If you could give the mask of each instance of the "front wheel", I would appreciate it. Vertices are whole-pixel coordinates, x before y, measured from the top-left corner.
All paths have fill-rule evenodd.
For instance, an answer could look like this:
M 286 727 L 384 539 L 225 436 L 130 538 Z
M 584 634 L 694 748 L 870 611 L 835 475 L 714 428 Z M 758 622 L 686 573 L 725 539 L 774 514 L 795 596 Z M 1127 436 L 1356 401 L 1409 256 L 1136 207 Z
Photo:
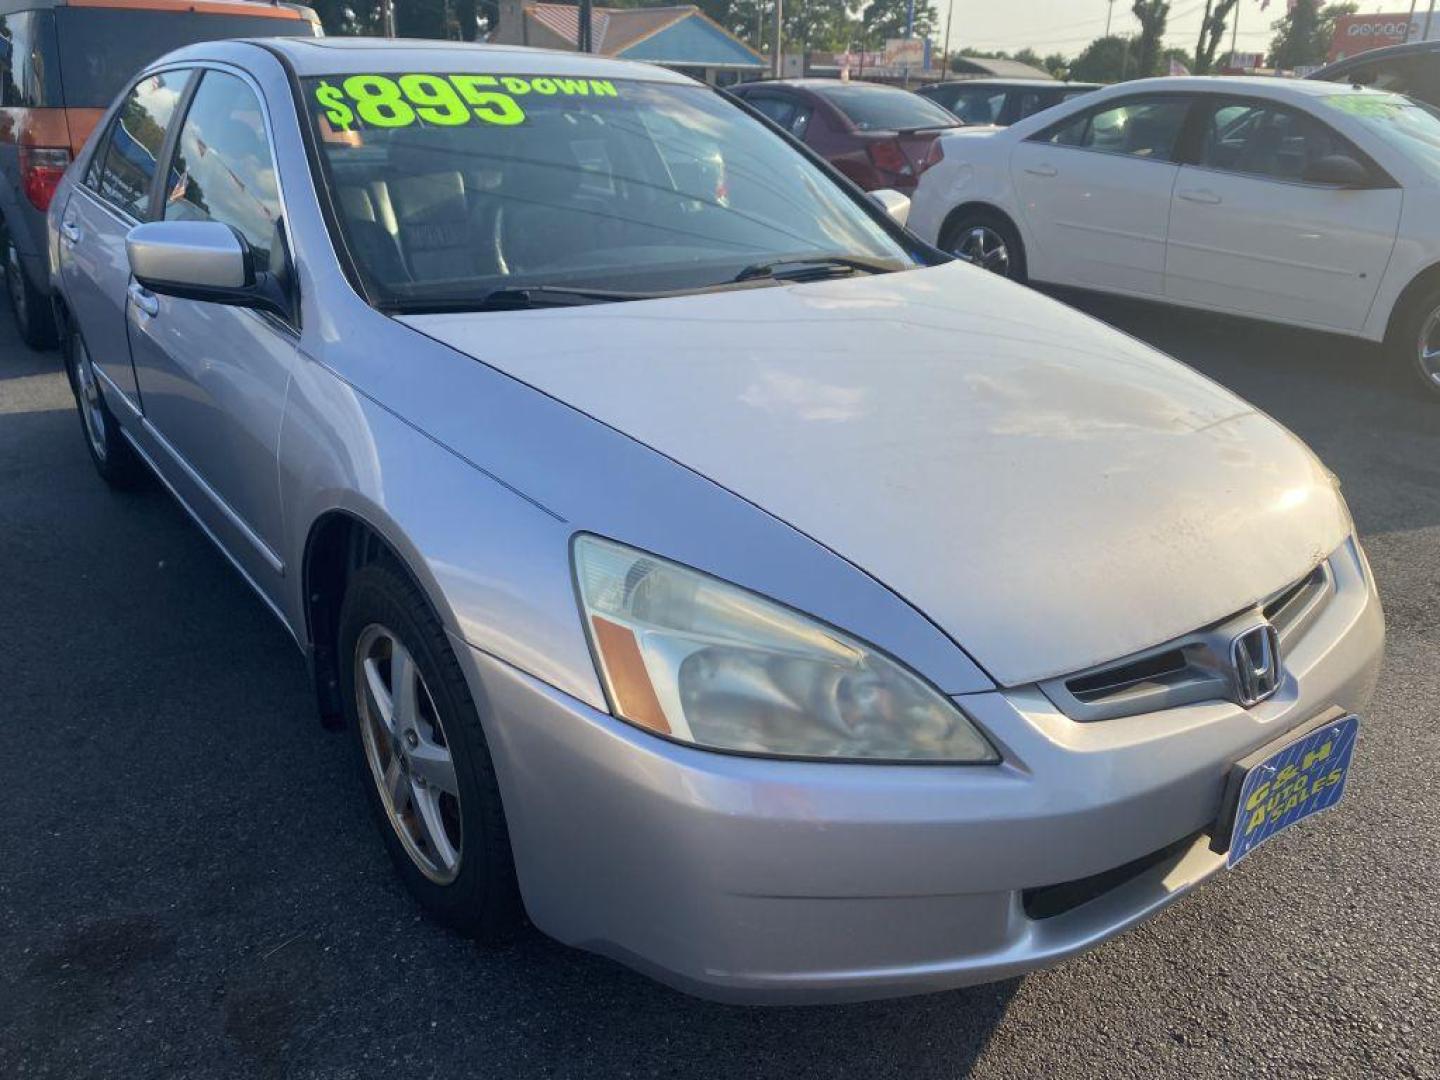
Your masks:
M 998 213 L 979 210 L 965 214 L 948 226 L 940 247 L 960 259 L 1013 281 L 1025 283 L 1027 276 L 1026 259 L 1022 240 L 1011 222 Z
M 1440 285 L 1433 285 L 1410 303 L 1398 321 L 1389 346 L 1396 359 L 1416 374 L 1429 392 L 1440 399 Z
M 344 703 L 368 798 L 385 846 L 409 891 L 432 916 L 459 931 L 488 940 L 502 939 L 519 922 L 521 906 L 497 782 L 477 708 L 441 625 L 417 587 L 396 568 L 378 562 L 359 569 L 346 592 L 340 619 L 339 648 L 345 664 Z

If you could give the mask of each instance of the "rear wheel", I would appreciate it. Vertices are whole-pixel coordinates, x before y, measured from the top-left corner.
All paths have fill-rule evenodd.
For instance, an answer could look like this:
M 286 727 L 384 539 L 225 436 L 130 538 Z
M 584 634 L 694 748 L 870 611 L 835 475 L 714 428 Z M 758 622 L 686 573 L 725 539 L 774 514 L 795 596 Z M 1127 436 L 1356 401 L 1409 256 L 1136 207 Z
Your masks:
M 455 929 L 485 939 L 501 939 L 519 923 L 521 908 L 498 786 L 476 706 L 441 625 L 416 587 L 399 570 L 378 562 L 359 569 L 347 590 L 340 618 L 339 646 L 345 665 L 345 710 L 364 778 L 364 786 L 385 846 L 405 886 L 431 915 Z
M 49 299 L 31 283 L 13 241 L 7 233 L 4 240 L 4 266 L 5 282 L 18 332 L 26 344 L 37 349 L 51 348 L 56 342 L 56 328 Z
M 142 482 L 147 474 L 143 463 L 122 433 L 102 394 L 92 359 L 79 333 L 72 329 L 67 335 L 64 349 L 66 365 L 87 447 L 97 472 L 112 488 L 131 488 Z
M 1022 241 L 1014 227 L 1004 216 L 992 211 L 977 209 L 963 214 L 948 226 L 941 247 L 956 257 L 1018 283 L 1026 281 L 1026 260 Z

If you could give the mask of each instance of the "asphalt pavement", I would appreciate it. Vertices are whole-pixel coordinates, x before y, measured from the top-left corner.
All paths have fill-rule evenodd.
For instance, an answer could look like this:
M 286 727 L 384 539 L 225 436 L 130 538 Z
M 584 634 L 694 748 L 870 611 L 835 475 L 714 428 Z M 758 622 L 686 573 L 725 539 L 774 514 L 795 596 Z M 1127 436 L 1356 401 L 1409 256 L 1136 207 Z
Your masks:
M 1253 399 L 1306 439 L 1341 479 L 1378 577 L 1389 620 L 1388 664 L 1365 723 L 1348 795 L 1338 810 L 1292 830 L 1150 923 L 1059 969 L 988 987 L 883 1003 L 823 1008 L 750 1009 L 699 1002 L 530 931 L 502 950 L 485 950 L 424 921 L 397 883 L 369 821 L 348 745 L 316 723 L 301 657 L 283 630 L 161 489 L 114 495 L 94 476 L 57 356 L 24 349 L 4 316 L 0 329 L 0 1078 L 113 1078 L 646 1077 L 1440 1077 L 1440 400 L 1428 403 L 1373 350 L 1344 341 L 1120 302 L 1087 300 L 1082 305 Z

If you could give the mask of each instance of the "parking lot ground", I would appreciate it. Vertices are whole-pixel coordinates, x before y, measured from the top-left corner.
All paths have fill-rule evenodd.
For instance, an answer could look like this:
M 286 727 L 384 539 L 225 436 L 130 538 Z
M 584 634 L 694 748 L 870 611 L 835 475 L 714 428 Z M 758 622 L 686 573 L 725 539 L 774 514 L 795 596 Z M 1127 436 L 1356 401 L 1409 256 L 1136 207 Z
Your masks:
M 285 633 L 161 489 L 112 495 L 93 474 L 56 355 L 29 352 L 0 324 L 0 942 L 0 1078 L 275 1077 L 941 1077 L 1440 1077 L 1440 408 L 1399 377 L 1377 374 L 1374 352 L 1342 341 L 1113 301 L 1084 300 L 1085 308 L 1176 355 L 1258 403 L 1303 436 L 1341 477 L 1380 583 L 1390 625 L 1387 668 L 1365 723 L 1349 792 L 1340 808 L 1287 834 L 1148 925 L 1058 969 L 990 987 L 868 1005 L 768 1010 L 711 1005 L 670 991 L 609 962 L 555 945 L 532 930 L 504 949 L 485 951 L 421 919 L 392 874 L 370 824 L 345 740 L 316 723 L 301 658 Z

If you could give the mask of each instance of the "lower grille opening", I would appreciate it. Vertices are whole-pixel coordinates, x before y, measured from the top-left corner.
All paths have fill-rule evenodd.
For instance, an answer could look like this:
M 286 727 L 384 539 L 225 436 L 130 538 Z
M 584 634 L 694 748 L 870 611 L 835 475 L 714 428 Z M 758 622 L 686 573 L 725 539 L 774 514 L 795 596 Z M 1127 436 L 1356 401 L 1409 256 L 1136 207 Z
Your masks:
M 1181 853 L 1190 847 L 1198 834 L 1194 834 L 1123 865 L 1082 879 L 1022 891 L 1022 907 L 1030 919 L 1041 920 L 1065 914 L 1133 880 L 1152 868 Z

